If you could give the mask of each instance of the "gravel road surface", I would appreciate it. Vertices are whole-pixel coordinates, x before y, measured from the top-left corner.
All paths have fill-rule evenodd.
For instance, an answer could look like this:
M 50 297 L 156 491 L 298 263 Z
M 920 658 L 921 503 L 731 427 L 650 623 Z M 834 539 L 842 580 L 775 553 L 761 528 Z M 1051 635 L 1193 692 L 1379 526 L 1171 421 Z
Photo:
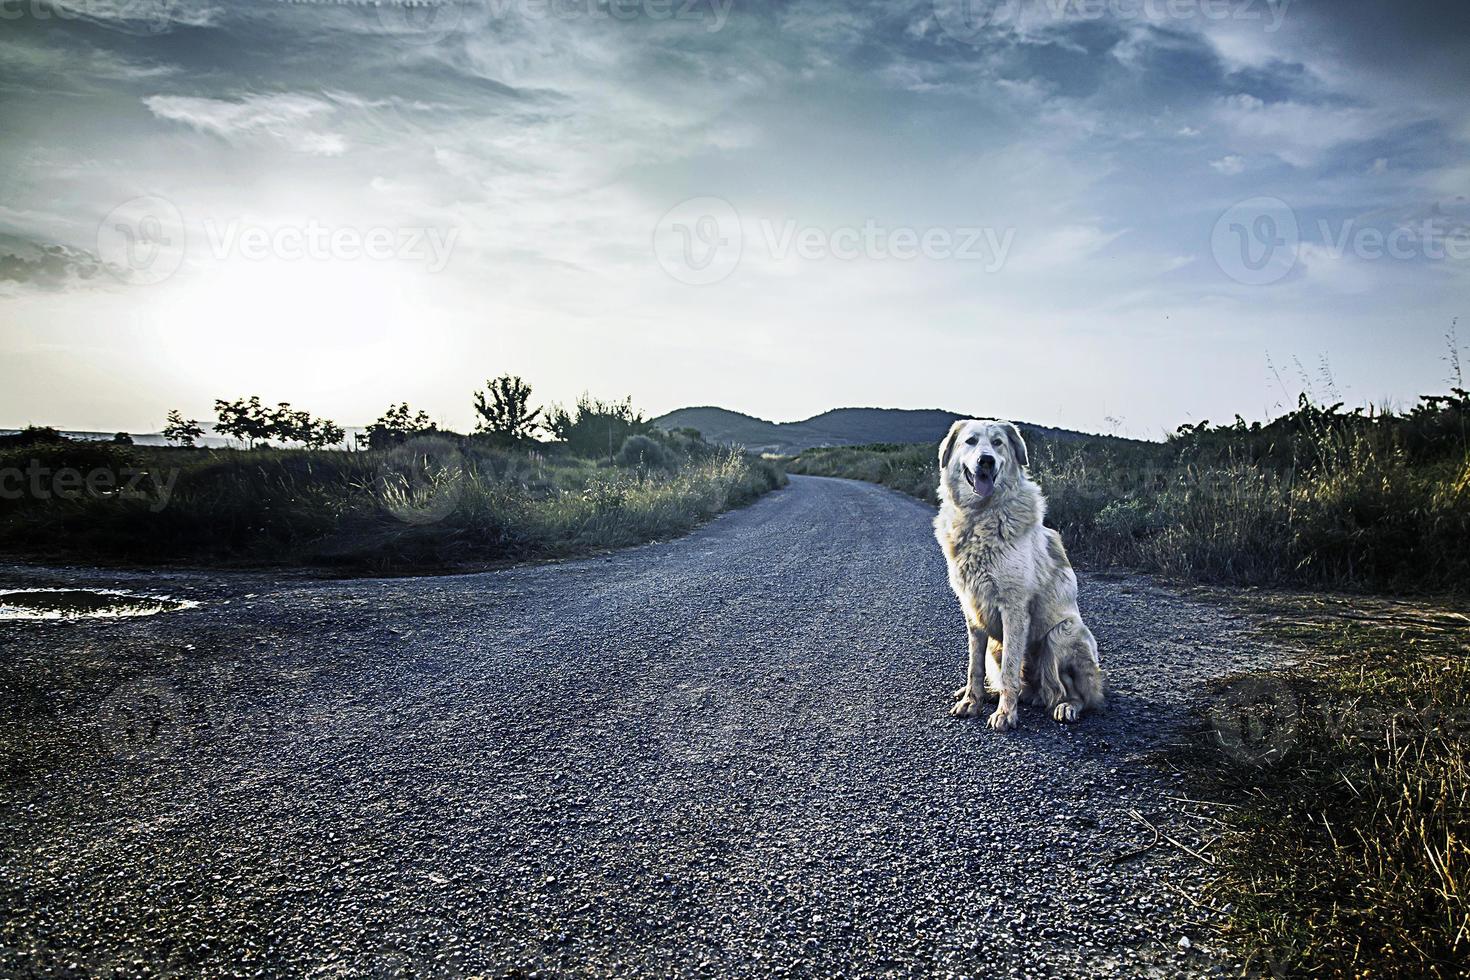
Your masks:
M 1280 658 L 1231 605 L 1145 579 L 1081 575 L 1082 610 L 1098 637 L 1114 694 L 1110 713 L 1063 728 L 1032 707 L 1009 735 L 947 716 L 948 693 L 963 681 L 966 635 L 923 504 L 874 485 L 797 476 L 789 486 L 682 539 L 597 558 L 453 577 L 334 581 L 266 574 L 134 573 L 0 566 L 0 585 L 144 588 L 198 601 L 198 608 L 137 619 L 0 624 L 0 976 L 170 976 L 453 977 L 542 975 L 1199 976 L 1232 970 L 1195 903 L 1211 868 L 1168 841 L 1133 855 L 1156 839 L 1140 817 L 1186 845 L 1210 833 L 1186 787 L 1154 763 L 1205 695 L 1202 680 Z

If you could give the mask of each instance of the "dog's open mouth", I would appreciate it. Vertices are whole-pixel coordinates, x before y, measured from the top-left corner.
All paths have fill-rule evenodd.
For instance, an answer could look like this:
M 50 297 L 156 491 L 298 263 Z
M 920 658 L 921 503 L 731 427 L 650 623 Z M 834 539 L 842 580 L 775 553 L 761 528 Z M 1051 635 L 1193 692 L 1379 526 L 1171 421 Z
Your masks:
M 989 498 L 994 489 L 994 464 L 988 460 L 982 460 L 973 470 L 968 466 L 962 466 L 962 471 L 967 481 L 976 495 L 983 499 Z

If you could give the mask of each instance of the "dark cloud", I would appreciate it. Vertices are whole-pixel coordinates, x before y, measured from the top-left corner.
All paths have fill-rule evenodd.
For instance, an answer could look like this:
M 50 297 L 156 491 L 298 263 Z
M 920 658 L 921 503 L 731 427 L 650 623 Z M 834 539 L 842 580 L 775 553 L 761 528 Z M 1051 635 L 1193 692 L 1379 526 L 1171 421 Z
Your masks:
M 104 271 L 104 267 L 94 254 L 60 245 L 33 246 L 18 253 L 0 243 L 0 282 L 13 283 L 45 290 L 60 290 L 96 281 Z

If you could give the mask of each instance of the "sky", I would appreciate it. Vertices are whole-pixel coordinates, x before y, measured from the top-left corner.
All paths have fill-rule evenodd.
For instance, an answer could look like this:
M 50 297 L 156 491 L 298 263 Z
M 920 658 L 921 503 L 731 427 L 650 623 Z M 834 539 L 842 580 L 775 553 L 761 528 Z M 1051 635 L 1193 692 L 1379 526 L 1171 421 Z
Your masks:
M 952 0 L 755 3 L 744 0 L 487 0 L 413 6 L 249 0 L 0 0 L 0 425 L 156 432 L 170 408 L 209 421 L 214 398 L 257 394 L 357 426 L 401 400 L 462 431 L 472 425 L 471 392 L 501 372 L 524 376 L 540 402 L 629 395 L 648 413 L 712 404 L 784 422 L 841 406 L 933 408 L 1155 439 L 1185 421 L 1270 418 L 1307 390 L 1316 398 L 1403 406 L 1453 381 L 1452 348 L 1469 359 L 1470 223 L 1470 8 L 1463 4 L 1342 0 Z

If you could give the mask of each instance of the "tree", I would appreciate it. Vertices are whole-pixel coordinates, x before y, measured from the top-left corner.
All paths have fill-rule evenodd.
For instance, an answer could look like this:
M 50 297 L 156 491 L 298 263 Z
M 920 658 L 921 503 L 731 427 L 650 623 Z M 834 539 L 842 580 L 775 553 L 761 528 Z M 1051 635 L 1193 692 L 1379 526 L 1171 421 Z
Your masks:
M 283 442 L 298 442 L 310 448 L 318 448 L 342 443 L 346 433 L 331 420 L 313 418 L 309 412 L 295 409 L 287 402 L 278 403 L 274 409 L 265 407 L 258 396 L 251 396 L 248 400 L 242 399 L 232 402 L 216 400 L 217 431 L 244 440 L 250 448 L 273 439 Z
M 266 440 L 276 431 L 276 416 L 271 410 L 264 407 L 259 396 L 251 396 L 248 400 L 242 399 L 231 402 L 216 399 L 215 406 L 217 418 L 215 431 L 246 441 L 248 448 L 253 448 L 256 442 Z
M 193 447 L 196 439 L 203 435 L 203 430 L 197 420 L 185 419 L 178 410 L 171 410 L 168 414 L 165 426 L 162 431 L 163 437 L 168 441 L 183 447 Z
M 585 392 L 579 398 L 572 413 L 560 405 L 552 406 L 546 426 L 558 440 L 566 444 L 576 454 L 586 456 L 604 456 L 610 460 L 629 436 L 647 433 L 653 426 L 645 420 L 642 413 L 633 409 L 630 396 L 619 402 L 595 399 Z
M 540 408 L 530 409 L 531 387 L 518 377 L 506 374 L 487 382 L 487 392 L 478 391 L 474 392 L 475 410 L 480 419 L 475 431 L 489 434 L 508 442 L 518 442 L 530 439 L 539 426 Z
M 345 430 L 334 422 L 326 419 L 318 419 L 313 421 L 307 437 L 303 440 L 308 447 L 318 449 L 342 444 L 345 439 Z
M 422 409 L 414 415 L 406 402 L 396 406 L 390 406 L 381 417 L 366 429 L 368 448 L 375 450 L 387 449 L 405 442 L 412 437 L 437 431 L 437 427 Z
M 270 411 L 269 435 L 283 442 L 296 441 L 306 443 L 312 435 L 313 427 L 313 420 L 309 412 L 293 409 L 289 402 L 280 402 L 275 409 Z
M 331 420 L 314 418 L 308 411 L 295 409 L 287 402 L 280 402 L 271 413 L 271 435 L 283 442 L 298 442 L 307 448 L 318 449 L 344 442 L 345 431 Z

